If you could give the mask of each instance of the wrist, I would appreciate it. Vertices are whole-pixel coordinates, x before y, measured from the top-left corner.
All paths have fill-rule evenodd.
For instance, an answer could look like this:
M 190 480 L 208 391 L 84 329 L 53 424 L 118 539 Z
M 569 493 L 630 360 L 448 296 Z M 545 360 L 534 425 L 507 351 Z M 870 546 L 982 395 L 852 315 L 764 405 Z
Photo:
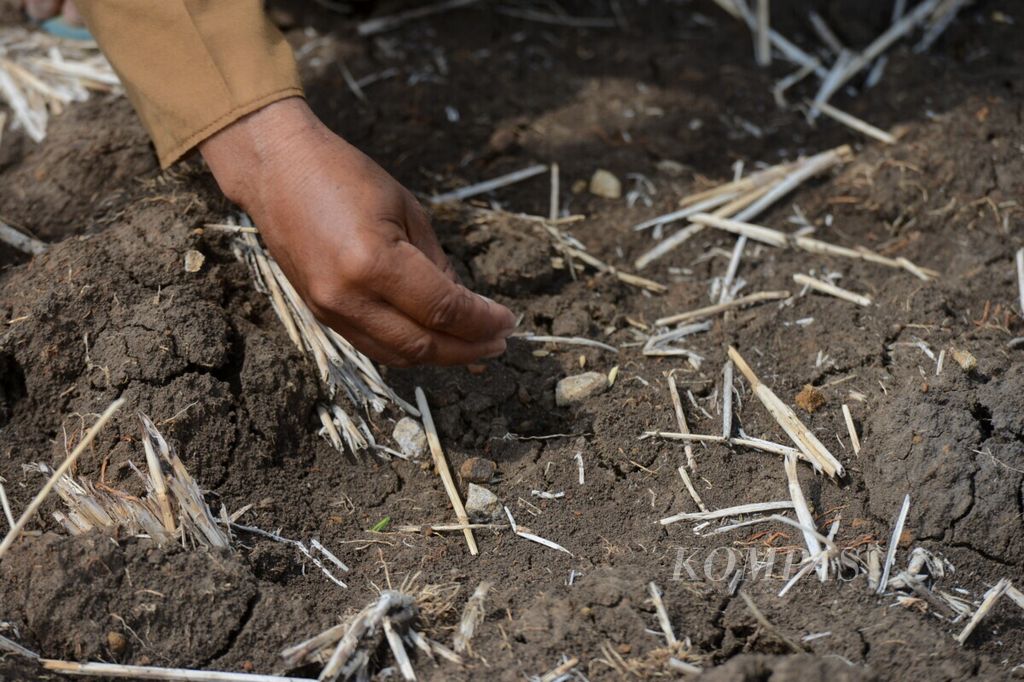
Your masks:
M 259 203 L 260 188 L 265 186 L 265 178 L 284 157 L 292 157 L 302 152 L 302 140 L 314 135 L 321 124 L 302 98 L 290 97 L 272 103 L 237 120 L 200 143 L 199 150 L 224 194 L 231 200 L 247 211 L 252 211 L 255 204 Z

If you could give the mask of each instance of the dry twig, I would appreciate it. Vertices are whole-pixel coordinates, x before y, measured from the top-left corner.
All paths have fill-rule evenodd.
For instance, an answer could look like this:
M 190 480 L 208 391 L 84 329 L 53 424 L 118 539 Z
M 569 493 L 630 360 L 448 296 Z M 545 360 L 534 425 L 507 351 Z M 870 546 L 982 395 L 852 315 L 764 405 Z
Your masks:
M 895 558 L 905 522 L 909 511 L 910 503 L 910 495 L 906 494 L 902 506 L 892 531 L 877 589 L 877 594 L 882 594 L 886 589 L 891 569 L 895 562 Z
M 438 204 L 459 201 L 517 183 L 547 172 L 548 166 L 544 164 L 536 164 L 523 169 L 482 182 L 445 193 L 432 196 L 429 201 L 433 204 Z
M 652 601 L 654 605 L 659 623 L 665 637 L 666 643 L 669 647 L 673 647 L 677 645 L 678 641 L 674 633 L 668 613 L 663 601 L 661 591 L 653 581 L 648 584 L 648 590 Z
M 95 677 L 108 677 L 136 680 L 161 680 L 187 682 L 315 682 L 310 678 L 285 677 L 273 675 L 227 672 L 114 664 L 108 663 L 82 663 L 45 659 L 39 659 L 40 663 L 44 669 L 64 675 Z
M 686 470 L 685 466 L 680 466 L 677 470 L 683 480 L 685 486 L 698 508 L 702 512 L 708 512 L 708 509 L 697 492 Z
M 744 296 L 727 302 L 716 304 L 697 309 L 657 319 L 655 324 L 659 326 L 665 325 L 680 324 L 709 317 L 719 313 L 753 304 L 784 299 L 792 295 L 787 291 L 765 291 Z
M 11 109 L 12 127 L 20 127 L 34 142 L 41 142 L 45 137 L 51 115 L 60 115 L 69 104 L 88 100 L 92 91 L 111 92 L 119 89 L 119 80 L 95 43 L 63 40 L 41 31 L 28 31 L 22 28 L 0 27 L 0 101 L 4 101 Z
M 825 281 L 811 277 L 801 273 L 795 273 L 792 278 L 796 283 L 822 293 L 865 307 L 870 307 L 873 303 L 871 299 L 866 296 L 854 293 Z
M 286 665 L 292 668 L 307 662 L 325 664 L 318 680 L 332 682 L 342 676 L 346 678 L 369 679 L 371 659 L 383 639 L 388 645 L 405 680 L 416 680 L 404 643 L 459 661 L 460 657 L 441 645 L 428 639 L 414 629 L 413 625 L 419 611 L 414 597 L 403 592 L 385 589 L 380 596 L 343 625 L 334 626 L 314 637 L 284 650 L 281 655 Z
M 861 447 L 860 442 L 850 410 L 847 404 L 843 404 L 842 407 L 843 416 L 846 424 L 853 449 L 855 454 L 859 454 Z
M 435 467 L 440 477 L 460 524 L 469 525 L 469 519 L 453 479 L 441 446 L 426 397 L 421 387 L 416 387 L 415 392 L 417 403 L 423 422 Z M 471 554 L 475 556 L 479 553 L 472 530 L 466 526 L 463 531 Z
M 814 534 L 804 530 L 803 535 L 809 552 L 812 557 L 818 556 L 822 551 L 821 544 L 818 539 L 813 516 L 809 509 L 799 483 L 796 467 L 796 457 L 788 456 L 784 459 L 789 491 L 798 520 L 801 525 L 814 530 Z M 827 578 L 827 561 L 821 561 L 818 565 L 819 578 L 823 583 Z
M 791 235 L 778 230 L 755 224 L 723 218 L 709 214 L 699 213 L 690 218 L 693 222 L 744 236 L 759 242 L 782 248 L 793 247 L 815 254 L 854 259 L 904 270 L 923 280 L 927 281 L 937 276 L 939 272 L 918 266 L 903 258 L 890 258 L 871 251 L 863 247 L 851 248 L 836 245 L 809 237 Z
M 832 477 L 841 477 L 846 474 L 843 466 L 799 419 L 793 411 L 784 403 L 765 385 L 761 381 L 735 348 L 730 346 L 728 350 L 729 356 L 749 382 L 754 393 L 799 449 L 810 459 L 816 463 L 816 467 Z
M 820 111 L 839 123 L 848 127 L 867 136 L 877 140 L 884 144 L 891 145 L 896 143 L 896 137 L 891 134 L 852 115 L 837 108 L 826 102 L 820 102 L 817 106 Z
M 686 434 L 690 433 L 686 418 L 682 408 L 682 405 L 674 377 L 674 374 L 670 372 L 667 379 L 671 399 L 678 426 L 680 432 Z M 691 471 L 695 471 L 695 460 L 692 447 L 688 442 L 684 447 L 687 463 Z
M 53 473 L 46 483 L 33 499 L 0 544 L 0 560 L 3 557 L 28 523 L 34 516 L 42 504 L 61 478 L 67 473 L 81 455 L 91 444 L 97 435 L 124 403 L 124 398 L 119 398 L 112 403 L 107 408 L 85 434 L 73 450 Z
M 7 481 L 2 477 L 0 477 L 0 507 L 1 507 L 9 528 L 13 528 L 15 526 L 15 522 L 10 504 L 3 483 Z
M 46 251 L 48 247 L 44 242 L 27 235 L 0 221 L 0 241 L 24 253 L 31 255 L 37 255 Z
M 155 447 L 157 439 L 163 440 L 148 417 L 140 413 L 139 417 L 142 424 L 142 439 L 151 481 L 156 495 L 158 505 L 165 530 L 172 535 L 175 531 L 175 523 L 167 492 L 167 486 Z
M 483 621 L 485 614 L 485 598 L 494 583 L 485 580 L 479 584 L 465 605 L 458 629 L 453 640 L 453 647 L 456 653 L 462 654 L 467 653 L 472 653 L 471 642 L 475 634 L 476 630 Z
M 688 513 L 680 513 L 660 520 L 660 525 L 668 525 L 682 521 L 691 520 L 706 521 L 754 513 L 770 511 L 793 509 L 794 505 L 792 501 L 780 501 L 745 504 L 706 512 Z
M 1003 578 L 994 586 L 987 591 L 981 604 L 970 620 L 961 632 L 956 637 L 959 644 L 963 645 L 981 621 L 995 605 L 998 600 L 1011 586 L 1009 579 Z
M 1024 315 L 1024 248 L 1020 248 L 1016 253 L 1015 257 L 1018 282 L 1019 301 L 1021 314 Z

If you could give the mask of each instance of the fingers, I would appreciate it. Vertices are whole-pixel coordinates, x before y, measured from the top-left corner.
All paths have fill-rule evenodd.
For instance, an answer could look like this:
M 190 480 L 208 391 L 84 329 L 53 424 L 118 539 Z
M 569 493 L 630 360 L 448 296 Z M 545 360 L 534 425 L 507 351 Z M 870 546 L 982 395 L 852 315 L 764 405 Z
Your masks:
M 483 358 L 497 357 L 505 351 L 506 345 L 504 337 L 480 342 L 471 342 L 424 328 L 386 303 L 367 301 L 360 305 L 352 319 L 359 319 L 358 327 L 350 324 L 348 320 L 329 312 L 324 317 L 324 321 L 350 341 L 355 347 L 375 361 L 391 366 L 438 365 L 461 365 L 473 363 Z
M 407 199 L 406 222 L 406 229 L 410 242 L 426 255 L 429 260 L 451 280 L 457 283 L 461 283 L 449 259 L 443 250 L 432 227 L 426 210 L 410 195 Z
M 445 276 L 425 254 L 408 242 L 398 241 L 389 246 L 390 252 L 381 254 L 380 263 L 381 271 L 375 277 L 378 281 L 366 284 L 374 287 L 382 298 L 395 308 L 420 325 L 430 330 L 471 342 L 480 342 L 507 337 L 515 328 L 515 317 L 509 309 L 475 293 Z
M 62 0 L 25 0 L 24 7 L 26 14 L 33 20 L 39 21 L 51 18 L 55 16 L 60 12 L 62 4 Z
M 83 18 L 77 7 L 75 0 L 66 0 L 63 5 L 62 15 L 64 19 L 69 25 L 76 26 L 84 26 L 85 23 Z

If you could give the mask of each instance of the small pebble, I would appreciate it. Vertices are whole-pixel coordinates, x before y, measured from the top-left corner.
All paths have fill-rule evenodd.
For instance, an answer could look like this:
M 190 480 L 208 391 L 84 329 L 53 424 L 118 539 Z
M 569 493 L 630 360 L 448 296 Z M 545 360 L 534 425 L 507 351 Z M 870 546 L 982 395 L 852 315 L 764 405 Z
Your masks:
M 973 370 L 977 367 L 977 359 L 972 353 L 966 350 L 954 349 L 952 351 L 952 355 L 954 359 L 964 371 L 969 372 Z
M 557 383 L 555 395 L 557 406 L 565 406 L 581 402 L 605 391 L 608 387 L 608 377 L 600 372 L 586 372 L 581 374 L 563 378 Z
M 597 169 L 591 178 L 589 185 L 589 191 L 593 195 L 609 199 L 617 199 L 621 197 L 622 193 L 621 181 L 615 175 L 608 171 L 603 169 Z
M 471 457 L 463 462 L 459 469 L 459 473 L 462 480 L 468 483 L 488 483 L 494 476 L 496 469 L 495 463 L 489 459 L 478 457 Z
M 200 252 L 191 248 L 185 253 L 184 262 L 184 268 L 187 273 L 196 273 L 201 269 L 205 261 L 205 256 Z
M 111 654 L 116 658 L 118 658 L 123 655 L 127 648 L 127 640 L 124 635 L 116 631 L 110 631 L 106 633 L 106 645 Z
M 669 159 L 665 159 L 660 161 L 656 164 L 656 168 L 661 172 L 671 177 L 680 177 L 685 171 L 685 166 L 677 161 Z
M 501 517 L 503 511 L 496 495 L 488 489 L 470 482 L 468 486 L 465 507 L 467 514 L 472 521 L 483 523 L 494 521 Z
M 402 453 L 412 460 L 416 460 L 424 455 L 428 447 L 426 435 L 419 421 L 409 417 L 403 417 L 396 425 L 393 431 L 392 436 Z

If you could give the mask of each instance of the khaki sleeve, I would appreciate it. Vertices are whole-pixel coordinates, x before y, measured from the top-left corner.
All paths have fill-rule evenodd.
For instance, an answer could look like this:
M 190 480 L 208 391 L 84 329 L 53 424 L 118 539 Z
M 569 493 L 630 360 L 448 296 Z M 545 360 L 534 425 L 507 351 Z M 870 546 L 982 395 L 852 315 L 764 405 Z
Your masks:
M 124 84 L 129 97 L 151 137 L 162 165 L 167 167 L 205 139 L 241 117 L 279 99 L 303 94 L 291 48 L 263 12 L 261 0 L 79 0 L 78 5 L 87 25 Z

